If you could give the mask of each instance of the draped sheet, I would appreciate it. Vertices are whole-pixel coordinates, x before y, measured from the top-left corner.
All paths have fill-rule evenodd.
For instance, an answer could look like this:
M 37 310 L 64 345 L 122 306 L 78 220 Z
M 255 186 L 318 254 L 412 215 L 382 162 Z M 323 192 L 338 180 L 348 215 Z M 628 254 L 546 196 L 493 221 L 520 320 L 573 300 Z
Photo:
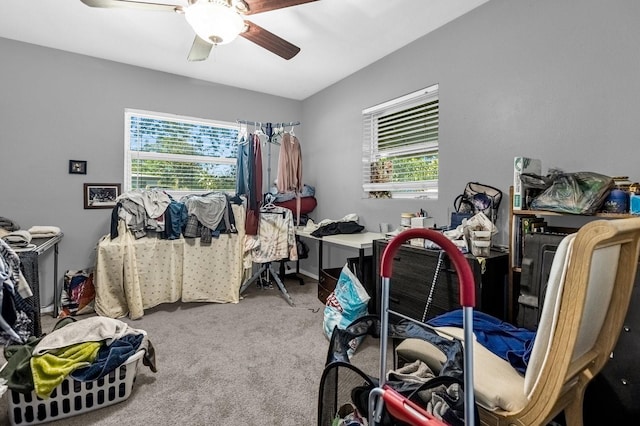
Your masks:
M 243 274 L 243 266 L 245 206 L 232 205 L 238 234 L 222 234 L 217 238 L 213 238 L 210 245 L 202 244 L 199 238 L 181 238 L 173 240 L 144 237 L 136 240 L 125 228 L 119 230 L 119 237 L 111 240 L 107 234 L 98 242 L 95 278 L 95 310 L 99 315 L 115 318 L 128 316 L 132 319 L 142 318 L 145 310 L 163 303 L 173 303 L 177 301 L 194 302 L 238 303 Z

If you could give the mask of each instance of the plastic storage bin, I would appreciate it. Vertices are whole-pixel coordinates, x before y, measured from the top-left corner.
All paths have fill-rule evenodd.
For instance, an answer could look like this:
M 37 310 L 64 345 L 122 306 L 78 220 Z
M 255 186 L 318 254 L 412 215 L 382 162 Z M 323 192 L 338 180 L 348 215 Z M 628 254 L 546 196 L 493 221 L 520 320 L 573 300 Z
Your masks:
M 140 362 L 144 354 L 144 350 L 139 350 L 125 362 L 109 374 L 97 380 L 90 382 L 80 382 L 68 377 L 53 391 L 49 399 L 41 399 L 33 392 L 25 394 L 10 390 L 8 394 L 9 418 L 12 425 L 34 425 L 59 420 L 95 410 L 126 400 L 130 395 Z

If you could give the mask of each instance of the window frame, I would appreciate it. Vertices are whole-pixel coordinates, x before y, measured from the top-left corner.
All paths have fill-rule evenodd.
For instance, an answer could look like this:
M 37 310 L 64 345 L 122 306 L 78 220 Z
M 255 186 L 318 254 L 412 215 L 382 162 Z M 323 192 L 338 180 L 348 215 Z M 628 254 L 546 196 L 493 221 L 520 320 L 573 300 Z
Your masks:
M 156 120 L 161 120 L 233 130 L 237 131 L 236 140 L 240 132 L 240 126 L 238 123 L 178 115 L 174 114 L 159 112 L 126 108 L 124 116 L 124 183 L 123 187 L 125 192 L 134 189 L 132 184 L 134 176 L 132 169 L 132 162 L 134 159 L 157 160 L 167 160 L 198 164 L 216 164 L 237 166 L 237 155 L 229 158 L 193 155 L 158 153 L 160 152 L 148 152 L 131 149 L 131 121 L 132 117 L 138 117 Z M 226 191 L 218 189 L 205 190 L 201 189 L 184 190 L 162 189 L 172 196 L 179 199 L 182 196 L 190 194 L 214 191 L 226 192 L 231 194 L 235 193 L 235 184 L 234 188 Z
M 408 155 L 417 152 L 426 156 L 431 154 L 439 164 L 439 83 L 362 110 L 363 122 L 362 188 L 364 198 L 424 199 L 438 199 L 439 170 L 437 170 L 435 179 L 401 182 L 372 182 L 374 164 L 385 158 L 399 158 L 399 154 Z M 378 140 L 379 118 L 388 116 L 395 113 L 406 111 L 425 104 L 426 109 L 434 108 L 435 116 L 435 121 L 425 118 L 429 135 L 428 139 L 423 142 L 411 143 L 399 148 L 380 149 Z M 384 196 L 375 196 L 376 191 Z M 433 107 L 428 107 L 428 103 L 434 103 Z M 379 168 L 384 167 L 384 163 L 380 163 Z M 435 127 L 430 127 L 435 122 Z

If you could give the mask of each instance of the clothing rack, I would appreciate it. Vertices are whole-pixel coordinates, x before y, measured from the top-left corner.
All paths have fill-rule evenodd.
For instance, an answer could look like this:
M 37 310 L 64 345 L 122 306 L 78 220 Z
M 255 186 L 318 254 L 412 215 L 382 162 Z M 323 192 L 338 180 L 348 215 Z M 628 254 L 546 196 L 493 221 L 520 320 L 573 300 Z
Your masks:
M 244 120 L 236 120 L 237 123 L 242 124 L 251 125 L 259 128 L 268 138 L 268 142 L 274 143 L 273 138 L 281 135 L 278 131 L 274 133 L 274 129 L 296 126 L 302 124 L 299 122 L 280 122 L 276 123 L 266 122 L 259 122 Z
M 267 142 L 270 144 L 281 145 L 276 139 L 281 136 L 281 132 L 277 131 L 277 129 L 296 126 L 302 124 L 299 122 L 281 122 L 277 123 L 265 122 L 259 122 L 244 120 L 236 120 L 237 123 L 249 125 L 257 127 L 267 136 Z M 269 188 L 271 184 L 271 145 L 269 145 L 267 152 L 267 184 Z
M 287 291 L 286 288 L 279 275 L 275 270 L 271 262 L 267 262 L 262 264 L 259 270 L 241 286 L 239 293 L 241 294 L 254 282 L 260 278 L 260 286 L 264 288 L 265 286 L 262 279 L 262 274 L 265 273 L 267 277 L 265 281 L 268 283 L 271 277 L 273 278 L 282 294 L 285 299 L 290 306 L 295 307 L 294 301 L 293 300 Z
M 271 262 L 263 263 L 260 267 L 246 282 L 241 285 L 240 295 L 254 282 L 259 280 L 259 284 L 261 288 L 265 288 L 264 282 L 269 283 L 272 277 L 286 301 L 291 307 L 295 306 L 293 300 L 287 291 L 283 281 L 285 275 L 284 266 L 284 261 L 280 260 L 280 271 L 276 271 Z M 235 120 L 239 124 L 244 124 L 248 126 L 254 126 L 260 129 L 263 134 L 267 137 L 268 146 L 267 153 L 267 186 L 270 187 L 271 183 L 271 144 L 280 145 L 278 139 L 281 135 L 285 127 L 292 127 L 300 124 L 300 122 L 282 122 L 278 123 L 264 122 L 259 122 L 244 120 Z M 283 213 L 260 209 L 260 214 L 285 214 Z M 305 283 L 302 279 L 298 278 L 301 285 Z M 266 274 L 266 281 L 261 277 Z

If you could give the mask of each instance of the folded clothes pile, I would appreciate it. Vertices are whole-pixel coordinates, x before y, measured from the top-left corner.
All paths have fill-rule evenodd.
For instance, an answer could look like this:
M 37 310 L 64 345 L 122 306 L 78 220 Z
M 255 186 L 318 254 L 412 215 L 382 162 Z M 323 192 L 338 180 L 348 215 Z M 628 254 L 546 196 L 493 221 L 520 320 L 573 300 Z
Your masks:
M 48 238 L 56 236 L 61 233 L 61 228 L 54 226 L 33 226 L 28 230 L 32 237 L 33 238 Z
M 20 229 L 20 225 L 18 223 L 11 219 L 4 217 L 0 217 L 0 228 L 1 228 L 10 232 L 15 231 Z
M 1 237 L 7 244 L 13 248 L 24 248 L 35 247 L 35 245 L 31 243 L 32 236 L 30 232 L 25 230 L 18 230 L 7 233 Z
M 11 228 L 15 228 L 15 222 L 8 228 L 0 228 L 0 236 L 10 247 L 16 251 L 26 251 L 34 249 L 37 245 L 32 242 L 32 239 L 47 238 L 54 237 L 61 234 L 60 228 L 55 226 L 32 226 L 29 230 L 17 229 L 9 229 Z M 4 222 L 0 221 L 0 223 L 7 223 L 9 222 Z

